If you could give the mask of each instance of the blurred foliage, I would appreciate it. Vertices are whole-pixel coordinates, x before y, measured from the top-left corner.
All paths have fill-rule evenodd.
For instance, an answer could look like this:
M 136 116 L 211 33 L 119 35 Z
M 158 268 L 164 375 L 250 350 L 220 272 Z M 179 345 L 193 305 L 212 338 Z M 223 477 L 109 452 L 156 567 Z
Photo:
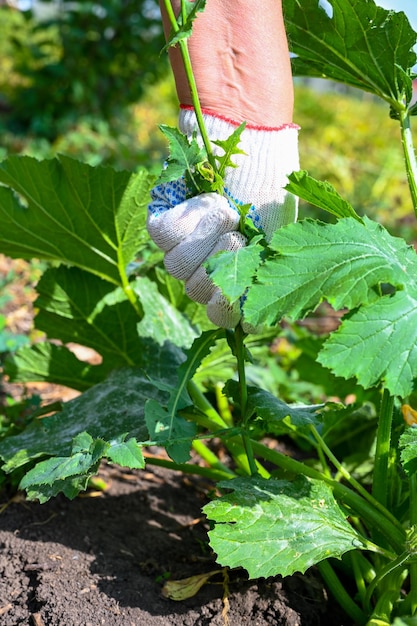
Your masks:
M 61 44 L 57 26 L 52 25 L 39 28 L 35 21 L 25 14 L 4 4 L 0 9 L 0 101 L 3 108 L 13 105 L 18 106 L 17 93 L 23 93 L 32 86 L 37 72 L 41 73 L 44 67 L 59 62 L 62 55 Z
M 46 267 L 46 263 L 33 260 L 29 263 L 20 259 L 12 262 L 6 262 L 4 257 L 0 254 L 0 440 L 23 431 L 34 418 L 34 413 L 41 406 L 41 397 L 36 394 L 27 393 L 25 388 L 21 394 L 14 395 L 11 391 L 12 387 L 6 384 L 2 372 L 4 360 L 9 354 L 14 352 L 24 345 L 28 345 L 38 331 L 29 330 L 24 326 L 20 328 L 21 322 L 19 314 L 13 314 L 18 311 L 19 301 L 22 309 L 26 309 L 27 303 L 32 299 L 34 283 L 38 280 L 42 272 Z M 0 469 L 0 489 L 4 484 L 12 486 L 12 493 L 16 489 L 21 476 L 19 472 L 13 475 L 11 479 Z
M 399 123 L 389 118 L 389 108 L 378 99 L 353 89 L 345 93 L 333 90 L 332 84 L 327 81 L 314 82 L 312 86 L 305 86 L 302 81 L 297 81 L 296 86 L 294 118 L 301 128 L 299 139 L 301 166 L 317 179 L 329 181 L 342 196 L 350 202 L 358 213 L 378 220 L 394 234 L 401 235 L 408 241 L 417 240 L 417 227 L 408 186 L 401 143 Z M 317 208 L 300 204 L 300 216 L 313 216 L 325 221 L 332 219 Z
M 171 76 L 168 76 L 155 85 L 151 85 L 139 103 L 125 108 L 112 122 L 91 116 L 81 118 L 52 141 L 44 137 L 38 137 L 31 134 L 17 134 L 5 129 L 1 134 L 0 149 L 0 159 L 10 154 L 25 154 L 39 159 L 51 158 L 57 154 L 64 154 L 87 163 L 93 166 L 101 164 L 110 165 L 118 169 L 134 170 L 139 166 L 145 166 L 156 174 L 158 173 L 166 153 L 166 142 L 158 127 L 161 122 L 175 126 L 177 122 L 177 100 Z
M 107 0 L 99 4 L 82 0 L 76 3 L 55 3 L 47 21 L 38 21 L 28 12 L 23 13 L 7 6 L 1 7 L 0 22 L 0 51 L 2 56 L 0 85 L 3 125 L 16 133 L 27 133 L 52 140 L 83 117 L 103 119 L 112 122 L 126 106 L 139 100 L 147 88 L 168 69 L 166 60 L 159 55 L 164 42 L 157 0 Z

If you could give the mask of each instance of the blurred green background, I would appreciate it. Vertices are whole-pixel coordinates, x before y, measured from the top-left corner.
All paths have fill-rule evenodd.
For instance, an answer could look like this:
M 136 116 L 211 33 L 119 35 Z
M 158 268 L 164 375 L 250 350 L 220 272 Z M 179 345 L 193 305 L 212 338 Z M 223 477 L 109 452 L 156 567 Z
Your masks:
M 10 154 L 26 154 L 45 159 L 61 152 L 94 165 L 106 164 L 125 169 L 133 169 L 144 165 L 157 173 L 166 153 L 165 142 L 158 128 L 159 123 L 176 125 L 177 101 L 166 55 L 159 53 L 164 43 L 157 0 L 107 0 L 99 4 L 83 0 L 75 3 L 56 1 L 24 5 L 5 4 L 0 1 L 0 160 Z M 330 181 L 342 196 L 349 200 L 359 213 L 378 219 L 393 233 L 402 235 L 410 242 L 417 239 L 417 232 L 404 169 L 398 123 L 390 119 L 388 108 L 367 94 L 345 89 L 325 81 L 305 81 L 297 78 L 295 121 L 301 126 L 300 139 L 301 166 L 317 179 Z M 299 216 L 329 217 L 302 203 Z

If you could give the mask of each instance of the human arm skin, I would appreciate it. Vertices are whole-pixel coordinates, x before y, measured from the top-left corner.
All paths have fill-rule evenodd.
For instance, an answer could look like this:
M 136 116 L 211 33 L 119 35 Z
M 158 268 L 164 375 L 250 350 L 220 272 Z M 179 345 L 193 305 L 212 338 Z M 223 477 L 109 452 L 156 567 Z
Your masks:
M 283 20 L 281 0 L 262 0 L 261 4 L 249 0 L 208 0 L 204 12 L 198 14 L 193 26 L 193 32 L 188 41 L 190 57 L 201 105 L 204 109 L 238 122 L 245 121 L 249 124 L 270 127 L 276 127 L 292 122 L 293 110 L 293 87 L 288 46 Z M 180 105 L 193 105 L 179 50 L 171 47 L 170 58 Z M 180 9 L 180 0 L 170 0 L 177 16 Z M 161 5 L 166 34 L 170 30 L 167 18 Z

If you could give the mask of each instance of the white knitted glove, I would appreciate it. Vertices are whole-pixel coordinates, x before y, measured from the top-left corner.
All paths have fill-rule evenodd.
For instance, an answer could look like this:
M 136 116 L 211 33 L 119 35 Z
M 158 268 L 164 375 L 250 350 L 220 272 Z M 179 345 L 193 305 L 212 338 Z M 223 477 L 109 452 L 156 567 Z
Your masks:
M 219 327 L 232 328 L 238 324 L 241 317 L 239 302 L 231 305 L 209 278 L 202 264 L 208 257 L 221 250 L 237 250 L 245 245 L 245 238 L 237 230 L 239 223 L 239 215 L 233 203 L 227 200 L 227 196 L 231 197 L 239 204 L 252 204 L 248 215 L 255 225 L 263 230 L 267 240 L 271 238 L 276 229 L 297 220 L 297 199 L 283 188 L 288 183 L 287 174 L 299 169 L 298 150 L 298 126 L 287 124 L 278 129 L 248 126 L 242 132 L 239 146 L 245 153 L 231 157 L 237 168 L 228 168 L 225 175 L 225 197 L 215 193 L 207 193 L 188 199 L 184 179 L 156 186 L 151 193 L 152 201 L 149 205 L 147 227 L 152 240 L 166 253 L 164 261 L 167 271 L 177 278 L 185 281 L 186 292 L 193 300 L 207 305 L 207 313 L 210 320 Z M 239 124 L 206 112 L 203 119 L 209 136 L 212 140 L 228 138 Z M 179 126 L 181 131 L 190 138 L 198 128 L 193 108 L 181 108 Z M 213 152 L 222 150 L 213 144 Z

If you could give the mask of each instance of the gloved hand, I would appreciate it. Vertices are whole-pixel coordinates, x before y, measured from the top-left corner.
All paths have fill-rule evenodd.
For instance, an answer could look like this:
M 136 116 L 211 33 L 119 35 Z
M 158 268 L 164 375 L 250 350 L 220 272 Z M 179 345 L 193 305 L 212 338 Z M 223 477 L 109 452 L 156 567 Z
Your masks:
M 210 320 L 219 327 L 232 328 L 238 324 L 241 317 L 239 302 L 231 305 L 209 278 L 201 264 L 210 256 L 221 250 L 237 250 L 245 245 L 245 237 L 237 231 L 240 217 L 234 205 L 227 197 L 233 198 L 238 204 L 252 204 L 248 215 L 255 225 L 263 229 L 267 240 L 271 238 L 276 229 L 297 220 L 297 199 L 283 188 L 287 183 L 287 174 L 299 169 L 298 152 L 298 126 L 287 124 L 278 129 L 265 128 L 247 125 L 242 133 L 239 147 L 246 153 L 235 155 L 231 158 L 237 167 L 227 169 L 225 176 L 225 197 L 215 193 L 206 193 L 186 200 L 187 189 L 183 179 L 155 187 L 151 193 L 152 201 L 149 205 L 147 227 L 152 240 L 166 253 L 164 261 L 167 271 L 176 278 L 185 281 L 186 292 L 191 299 L 207 305 L 207 314 Z M 210 139 L 227 139 L 239 124 L 205 111 L 204 120 Z M 180 113 L 179 129 L 190 138 L 198 127 L 193 108 L 183 107 Z M 222 150 L 213 144 L 213 151 Z

